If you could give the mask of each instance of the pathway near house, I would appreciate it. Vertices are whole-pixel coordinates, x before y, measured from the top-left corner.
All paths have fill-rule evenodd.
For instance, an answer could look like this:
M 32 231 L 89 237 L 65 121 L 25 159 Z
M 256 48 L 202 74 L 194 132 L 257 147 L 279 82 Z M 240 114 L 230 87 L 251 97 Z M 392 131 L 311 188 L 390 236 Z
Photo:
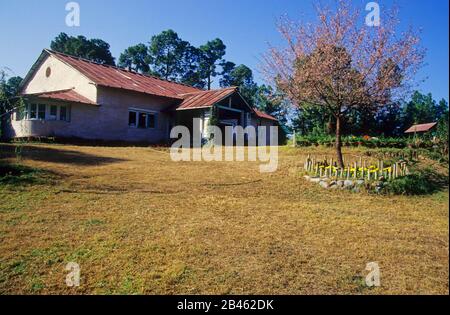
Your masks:
M 23 150 L 23 164 L 50 171 L 45 182 L 23 186 L 0 186 L 0 293 L 94 293 L 197 294 L 201 293 L 234 294 L 364 294 L 431 293 L 448 294 L 448 240 L 449 236 L 448 190 L 424 197 L 386 197 L 325 190 L 304 180 L 300 173 L 303 163 L 298 155 L 307 153 L 299 149 L 281 148 L 279 170 L 271 174 L 259 174 L 259 162 L 172 162 L 167 150 L 138 147 L 103 147 L 48 145 L 26 145 Z M 369 289 L 364 286 L 365 264 L 376 261 L 381 268 L 381 288 Z M 81 268 L 81 287 L 67 288 L 65 267 L 68 262 L 77 262 Z M 0 144 L 0 159 L 13 159 L 14 147 Z

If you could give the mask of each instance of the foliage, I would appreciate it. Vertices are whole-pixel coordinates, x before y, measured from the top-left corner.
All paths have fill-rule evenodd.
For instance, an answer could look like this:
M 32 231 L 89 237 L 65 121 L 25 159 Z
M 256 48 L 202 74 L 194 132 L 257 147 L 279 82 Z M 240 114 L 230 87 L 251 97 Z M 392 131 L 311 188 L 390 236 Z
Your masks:
M 143 73 L 148 73 L 150 69 L 149 64 L 149 55 L 147 46 L 144 44 L 137 44 L 139 45 L 131 46 L 128 48 L 120 55 L 119 60 L 118 66 L 123 68 L 127 68 L 132 71 Z
M 249 93 L 242 96 L 246 97 L 251 98 L 250 104 L 254 107 L 261 111 L 266 113 L 278 119 L 278 143 L 282 145 L 287 143 L 287 136 L 291 131 L 288 126 L 288 122 L 289 110 L 290 106 L 283 92 L 270 86 L 266 85 L 257 86 L 256 83 Z
M 437 143 L 440 152 L 441 158 L 448 162 L 449 156 L 449 114 L 448 109 L 447 111 L 440 119 L 438 123 L 436 135 Z
M 406 129 L 404 126 L 403 117 L 403 110 L 401 102 L 394 102 L 389 104 L 388 104 L 375 113 L 374 120 L 375 120 L 371 125 L 369 122 L 369 126 L 373 126 L 375 128 L 371 130 L 366 130 L 366 134 L 370 132 L 370 134 L 375 135 L 383 135 L 387 137 L 396 137 L 401 136 Z M 360 128 L 360 132 L 362 131 Z
M 430 94 L 426 95 L 416 91 L 408 103 L 395 102 L 384 107 L 363 122 L 358 116 L 364 112 L 354 112 L 355 116 L 344 125 L 342 142 L 344 146 L 363 146 L 371 148 L 420 148 L 424 149 L 421 154 L 441 163 L 445 163 L 449 161 L 448 138 L 448 126 L 449 122 L 448 105 L 444 99 L 437 103 Z M 293 121 L 294 129 L 298 131 L 297 145 L 302 146 L 320 145 L 333 146 L 335 142 L 330 131 L 330 117 L 324 108 L 303 106 L 297 110 L 297 114 Z M 435 131 L 411 138 L 405 137 L 404 131 L 415 123 L 433 122 L 437 121 L 438 125 Z M 364 139 L 367 134 L 378 137 L 369 137 L 370 140 Z M 360 127 L 365 124 L 365 129 Z
M 19 86 L 23 79 L 18 76 L 14 76 L 7 79 L 7 74 L 6 70 L 0 70 L 0 114 L 4 113 L 9 110 L 13 108 L 14 103 L 15 102 L 11 99 L 19 94 Z
M 110 45 L 104 41 L 100 39 L 88 39 L 81 35 L 76 37 L 72 36 L 69 36 L 65 33 L 61 33 L 52 41 L 50 46 L 52 50 L 63 53 L 86 59 L 102 64 L 111 65 L 115 65 L 114 59 L 110 51 Z
M 265 58 L 263 69 L 268 80 L 274 81 L 299 108 L 307 104 L 325 108 L 329 114 L 335 120 L 336 148 L 339 165 L 343 166 L 341 147 L 341 129 L 351 111 L 371 111 L 388 104 L 403 91 L 407 90 L 409 81 L 422 64 L 425 52 L 419 45 L 419 37 L 413 31 L 397 34 L 397 19 L 395 14 L 386 14 L 384 21 L 379 27 L 369 28 L 358 23 L 361 15 L 349 2 L 341 0 L 334 11 L 324 7 L 317 7 L 318 22 L 314 24 L 295 23 L 287 19 L 280 22 L 279 29 L 287 44 L 287 48 L 278 49 L 272 46 Z
M 417 91 L 415 91 L 412 96 L 410 101 L 405 105 L 404 110 L 403 124 L 405 129 L 410 127 L 415 124 L 428 123 L 432 122 L 436 122 L 447 112 L 448 114 L 448 105 L 446 101 L 442 100 L 438 102 L 435 101 L 430 93 L 425 95 Z
M 349 109 L 346 120 L 342 127 L 342 135 L 369 135 L 374 136 L 397 137 L 404 135 L 404 131 L 416 123 L 427 123 L 440 121 L 445 122 L 448 118 L 448 104 L 444 99 L 437 103 L 430 94 L 425 95 L 415 90 L 409 102 L 392 102 L 374 111 L 363 108 L 359 110 Z M 295 130 L 301 135 L 312 134 L 329 135 L 334 134 L 335 119 L 329 113 L 325 107 L 309 106 L 306 104 L 297 109 L 293 121 L 293 125 Z
M 125 50 L 122 54 L 119 60 L 119 66 L 127 68 L 144 73 L 148 73 L 169 80 L 176 81 L 201 88 L 211 88 L 212 78 L 222 73 L 217 71 L 217 66 L 225 65 L 227 63 L 222 59 L 226 52 L 226 47 L 220 38 L 208 42 L 198 48 L 192 46 L 189 42 L 182 39 L 179 36 L 174 30 L 170 29 L 164 31 L 159 34 L 152 36 L 148 48 L 143 44 L 132 46 Z
M 241 83 L 236 84 L 237 81 L 241 81 L 242 75 L 240 78 L 235 76 L 237 75 L 233 72 L 236 68 L 236 64 L 233 62 L 229 61 L 225 61 L 221 64 L 222 70 L 221 77 L 219 81 L 221 87 L 224 88 L 232 86 L 239 86 L 240 84 Z M 253 74 L 251 73 L 250 75 L 253 80 Z
M 6 70 L 0 69 L 0 138 L 4 138 L 5 132 L 5 127 L 7 124 L 10 116 L 6 114 L 14 109 L 23 105 L 23 100 L 20 98 L 16 98 L 19 93 L 19 88 L 22 78 L 17 76 L 14 76 L 7 79 L 7 74 Z
M 19 94 L 19 87 L 23 79 L 19 76 L 13 76 L 8 79 L 7 82 L 3 83 L 2 84 L 2 89 L 4 89 L 4 92 L 7 97 L 11 97 L 16 96 Z
M 424 195 L 433 193 L 440 188 L 439 182 L 435 181 L 436 173 L 429 169 L 417 171 L 412 174 L 389 181 L 385 186 L 385 192 L 389 194 L 400 195 Z
M 180 82 L 188 85 L 203 89 L 205 88 L 206 84 L 204 77 L 200 70 L 200 64 L 202 56 L 198 48 L 191 45 L 188 45 L 185 49 L 183 56 L 184 69 L 180 79 Z
M 227 66 L 225 66 L 223 76 L 220 83 L 222 87 L 226 87 L 235 86 L 239 87 L 240 93 L 246 100 L 250 105 L 254 106 L 254 99 L 258 92 L 258 85 L 254 82 L 253 77 L 253 73 L 251 69 L 246 66 L 242 64 L 236 67 L 230 68 L 229 61 Z M 228 73 L 225 73 L 225 70 L 228 70 Z
M 306 104 L 301 107 L 296 109 L 295 115 L 293 119 L 293 128 L 301 135 L 312 135 L 316 136 L 321 135 L 328 135 L 332 134 L 332 117 L 328 113 L 326 109 L 322 107 L 313 106 L 309 106 Z
M 209 126 L 218 126 L 220 122 L 219 119 L 218 108 L 215 106 L 213 106 L 211 110 L 211 115 L 209 119 Z
M 253 78 L 253 73 L 251 69 L 246 66 L 242 64 L 237 66 L 230 62 L 226 62 L 224 66 L 223 78 L 220 81 L 221 87 L 240 86 L 242 87 L 247 86 L 251 86 L 255 85 Z
M 167 80 L 179 80 L 183 72 L 183 59 L 185 51 L 190 44 L 179 37 L 177 33 L 170 29 L 152 37 L 149 44 L 149 61 L 151 65 L 152 74 L 156 75 Z
M 202 73 L 202 77 L 206 79 L 207 84 L 206 85 L 208 90 L 212 89 L 211 88 L 212 78 L 219 74 L 216 69 L 218 64 L 222 64 L 225 62 L 223 58 L 226 52 L 226 47 L 222 40 L 218 38 L 215 39 L 206 43 L 206 44 L 199 47 L 199 50 L 201 54 L 200 65 L 200 72 Z
M 220 122 L 219 115 L 219 110 L 217 106 L 213 106 L 211 109 L 211 114 L 209 118 L 208 125 L 208 137 L 207 141 L 211 141 L 213 140 L 215 135 L 213 134 L 215 133 L 211 132 L 212 128 L 216 126 L 219 126 Z
M 253 103 L 255 107 L 264 112 L 278 119 L 280 125 L 286 127 L 287 123 L 287 119 L 289 107 L 289 104 L 286 100 L 284 93 L 278 89 L 275 89 L 270 86 L 265 85 L 261 85 L 256 88 L 255 94 L 253 98 Z
M 374 138 L 368 137 L 342 136 L 342 142 L 343 146 L 353 147 L 382 148 L 406 148 L 414 145 L 410 139 L 406 138 L 384 137 Z M 328 135 L 308 134 L 310 135 L 301 135 L 297 136 L 297 146 L 311 146 L 315 145 L 334 146 L 336 140 L 334 136 Z M 422 141 L 418 147 L 425 148 L 432 148 L 434 144 L 430 141 Z
M 443 154 L 441 149 L 437 150 L 434 147 L 430 149 L 426 149 L 421 152 L 421 154 L 432 160 L 436 161 L 445 165 L 446 166 L 448 166 L 449 162 L 449 157 L 447 152 L 447 154 Z M 448 148 L 448 143 L 447 146 Z
M 223 58 L 226 53 L 226 47 L 222 40 L 217 38 L 206 43 L 197 48 L 181 38 L 174 30 L 169 29 L 151 37 L 148 47 L 144 44 L 140 44 L 127 48 L 121 55 L 119 59 L 119 66 L 143 73 L 146 73 L 169 80 L 175 81 L 200 88 L 206 88 L 211 89 L 214 77 L 221 76 L 220 82 L 227 82 L 230 78 L 230 72 L 235 69 L 235 64 L 224 60 Z

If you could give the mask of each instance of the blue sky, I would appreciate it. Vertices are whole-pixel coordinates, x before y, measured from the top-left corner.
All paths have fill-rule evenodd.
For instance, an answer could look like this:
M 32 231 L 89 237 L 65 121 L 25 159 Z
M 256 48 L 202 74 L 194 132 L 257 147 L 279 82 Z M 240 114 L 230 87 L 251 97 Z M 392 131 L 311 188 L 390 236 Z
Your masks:
M 262 82 L 257 70 L 261 54 L 266 51 L 268 42 L 276 44 L 280 42 L 280 37 L 275 28 L 276 18 L 286 13 L 294 19 L 302 17 L 311 18 L 313 12 L 312 1 L 308 0 L 131 0 L 124 1 L 114 0 L 77 0 L 81 8 L 81 27 L 68 27 L 65 23 L 66 12 L 65 10 L 66 0 L 0 0 L 0 67 L 8 67 L 17 75 L 24 76 L 36 59 L 43 48 L 49 47 L 51 41 L 59 32 L 65 32 L 71 35 L 84 35 L 89 38 L 101 38 L 109 43 L 114 57 L 118 58 L 121 52 L 129 46 L 142 42 L 147 43 L 151 36 L 171 27 L 184 39 L 197 46 L 217 37 L 221 38 L 227 46 L 227 59 L 238 64 L 246 64 L 254 70 L 256 81 Z M 427 77 L 426 81 L 418 87 L 422 92 L 432 92 L 436 99 L 449 99 L 449 0 L 424 1 L 420 0 L 395 0 L 400 9 L 401 27 L 413 26 L 422 29 L 423 46 L 428 49 L 426 65 L 418 76 L 419 79 Z M 354 4 L 363 8 L 370 1 L 354 0 Z M 381 7 L 393 5 L 393 1 L 384 0 L 379 2 Z M 325 4 L 328 0 L 320 0 Z

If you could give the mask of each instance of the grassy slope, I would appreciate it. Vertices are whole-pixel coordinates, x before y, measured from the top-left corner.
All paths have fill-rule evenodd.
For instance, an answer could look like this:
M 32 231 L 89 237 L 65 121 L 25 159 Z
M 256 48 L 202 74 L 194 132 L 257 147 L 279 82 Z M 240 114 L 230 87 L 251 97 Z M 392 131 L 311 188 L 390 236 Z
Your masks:
M 55 183 L 0 187 L 0 293 L 119 293 L 174 294 L 178 293 L 283 294 L 413 294 L 448 293 L 449 225 L 448 218 L 448 190 L 424 197 L 386 197 L 325 190 L 303 180 L 300 174 L 302 162 L 299 156 L 308 152 L 289 148 L 281 148 L 279 170 L 272 174 L 259 174 L 258 163 L 241 162 L 237 163 L 171 162 L 167 151 L 144 148 L 112 148 L 41 145 L 24 148 L 24 163 L 29 166 L 54 171 Z M 379 262 L 382 288 L 369 289 L 362 286 L 365 265 L 372 261 Z M 73 260 L 81 265 L 81 287 L 75 289 L 65 286 L 65 264 Z M 9 156 L 10 146 L 2 146 L 3 156 Z M 313 149 L 322 153 L 332 152 L 327 149 Z

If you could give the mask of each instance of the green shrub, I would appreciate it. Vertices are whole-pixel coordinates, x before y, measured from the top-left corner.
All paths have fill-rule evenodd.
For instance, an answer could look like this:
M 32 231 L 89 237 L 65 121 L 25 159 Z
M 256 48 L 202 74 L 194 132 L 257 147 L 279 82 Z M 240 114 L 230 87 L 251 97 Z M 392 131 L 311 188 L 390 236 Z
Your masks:
M 342 136 L 342 142 L 343 146 L 350 147 L 357 147 L 361 146 L 369 148 L 398 148 L 400 149 L 408 147 L 411 141 L 406 138 L 386 138 L 382 137 L 378 138 L 373 138 L 369 140 L 362 137 L 348 136 Z M 314 145 L 333 146 L 335 143 L 335 137 L 332 135 L 305 135 L 297 137 L 297 145 L 304 147 Z M 423 147 L 429 147 L 430 143 L 421 142 L 417 144 Z M 410 145 L 414 147 L 414 145 Z
M 396 179 L 388 183 L 386 187 L 387 192 L 396 195 L 422 195 L 427 194 L 431 192 L 429 185 L 425 177 L 419 174 L 414 174 Z
M 421 153 L 427 157 L 431 159 L 440 163 L 448 164 L 449 160 L 448 159 L 448 155 L 444 155 L 443 156 L 442 151 L 434 150 L 422 150 Z
M 334 137 L 325 135 L 321 136 L 322 135 L 306 135 L 302 136 L 298 136 L 297 139 L 297 145 L 303 147 L 318 145 L 322 145 L 329 146 L 330 144 L 334 144 Z
M 44 175 L 44 172 L 40 170 L 17 164 L 11 164 L 3 162 L 0 162 L 0 185 L 20 185 L 25 184 L 40 183 L 44 182 L 42 175 Z
M 287 133 L 288 135 L 287 129 L 282 126 L 281 125 L 278 129 L 278 144 L 281 145 L 286 145 L 288 141 Z
M 439 175 L 429 168 L 424 170 L 419 170 L 407 176 L 401 177 L 393 180 L 387 183 L 385 187 L 385 191 L 390 194 L 399 195 L 424 195 L 433 193 L 440 189 L 448 180 Z

